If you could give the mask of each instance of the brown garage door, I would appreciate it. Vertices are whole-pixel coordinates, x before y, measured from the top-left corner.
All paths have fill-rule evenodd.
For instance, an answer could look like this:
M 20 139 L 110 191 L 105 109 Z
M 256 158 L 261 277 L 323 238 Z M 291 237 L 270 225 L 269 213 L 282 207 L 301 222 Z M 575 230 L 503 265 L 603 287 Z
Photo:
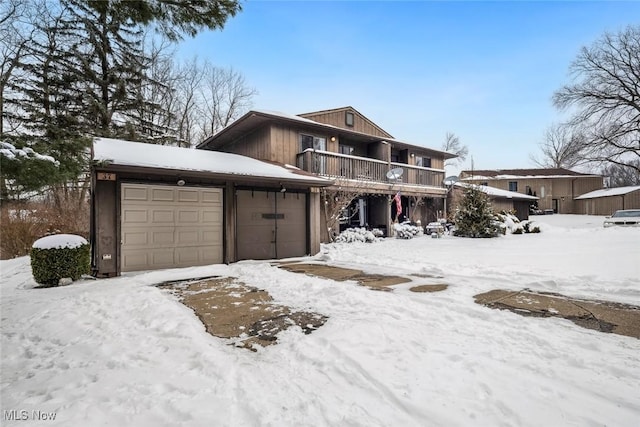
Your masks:
M 122 238 L 121 257 L 121 271 L 131 271 L 193 266 L 219 263 L 223 262 L 222 219 L 222 189 L 132 184 L 123 184 L 121 188 L 121 234 Z
M 238 259 L 270 259 L 302 256 L 307 253 L 306 195 L 302 193 L 288 193 L 242 190 L 238 190 L 236 194 L 237 200 L 237 243 Z

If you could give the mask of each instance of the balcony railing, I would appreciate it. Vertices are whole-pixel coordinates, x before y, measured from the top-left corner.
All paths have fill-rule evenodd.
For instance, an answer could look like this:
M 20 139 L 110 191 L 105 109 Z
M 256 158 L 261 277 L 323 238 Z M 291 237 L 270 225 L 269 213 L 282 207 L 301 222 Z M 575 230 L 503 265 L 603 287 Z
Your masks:
M 395 182 L 413 185 L 421 185 L 437 187 L 442 187 L 444 178 L 444 171 L 436 169 L 414 166 L 406 164 L 392 162 L 390 163 L 380 160 L 347 155 L 319 150 L 308 149 L 297 155 L 297 167 L 312 173 L 327 177 L 383 183 L 390 183 L 386 175 L 391 168 L 402 168 L 404 172 L 401 178 Z

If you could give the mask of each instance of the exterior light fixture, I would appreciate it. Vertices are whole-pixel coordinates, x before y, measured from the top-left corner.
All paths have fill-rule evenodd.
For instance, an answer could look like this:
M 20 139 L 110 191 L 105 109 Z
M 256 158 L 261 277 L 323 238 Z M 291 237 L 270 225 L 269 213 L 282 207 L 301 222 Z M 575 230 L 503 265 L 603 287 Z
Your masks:
M 185 181 L 184 179 L 180 179 L 177 181 L 177 185 L 180 186 L 184 186 L 186 182 Z
M 283 184 L 281 182 L 280 187 L 280 191 L 281 193 L 285 193 L 287 191 Z

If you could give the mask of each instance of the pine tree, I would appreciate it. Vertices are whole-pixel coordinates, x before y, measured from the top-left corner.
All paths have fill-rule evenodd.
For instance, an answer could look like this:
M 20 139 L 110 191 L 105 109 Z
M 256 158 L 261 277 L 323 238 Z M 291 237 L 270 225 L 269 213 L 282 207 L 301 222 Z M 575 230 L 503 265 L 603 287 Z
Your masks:
M 496 222 L 494 213 L 487 195 L 475 186 L 471 186 L 465 189 L 464 196 L 455 214 L 455 219 L 456 229 L 453 235 L 465 237 L 480 238 L 495 237 L 502 233 L 499 226 Z

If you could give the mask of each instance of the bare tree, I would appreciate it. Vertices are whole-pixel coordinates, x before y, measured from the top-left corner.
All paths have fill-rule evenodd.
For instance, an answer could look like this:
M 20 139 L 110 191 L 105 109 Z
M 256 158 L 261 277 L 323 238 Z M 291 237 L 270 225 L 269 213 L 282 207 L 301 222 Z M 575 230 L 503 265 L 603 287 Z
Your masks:
M 248 86 L 243 75 L 232 68 L 224 68 L 213 66 L 210 62 L 205 62 L 202 94 L 203 98 L 203 121 L 201 127 L 203 139 L 219 131 L 249 109 L 252 104 L 252 99 L 257 93 L 256 89 Z
M 465 161 L 468 154 L 468 148 L 466 145 L 462 145 L 460 141 L 458 136 L 453 133 L 447 132 L 445 137 L 445 141 L 442 145 L 442 150 L 458 156 L 453 159 L 447 159 L 445 162 L 445 166 L 449 166 L 461 163 Z
M 188 147 L 203 139 L 204 138 L 198 137 L 197 128 L 198 119 L 201 112 L 201 88 L 203 77 L 202 68 L 197 58 L 194 57 L 191 61 L 183 64 L 179 67 L 178 73 L 179 77 L 176 89 L 177 93 L 175 117 L 176 117 L 176 129 L 178 137 L 178 145 Z
M 609 164 L 603 168 L 602 173 L 607 181 L 607 187 L 611 188 L 627 186 L 636 186 L 640 185 L 640 174 L 636 172 L 633 168 L 626 167 L 615 164 Z M 640 167 L 640 161 L 636 161 L 636 167 Z
M 328 241 L 333 243 L 334 239 L 333 231 L 338 224 L 342 216 L 342 212 L 349 207 L 352 201 L 364 193 L 362 186 L 355 186 L 351 183 L 347 184 L 346 182 L 342 183 L 337 179 L 333 186 L 321 189 L 321 201 L 326 224 Z
M 561 109 L 574 108 L 575 112 L 570 123 L 584 130 L 584 155 L 588 160 L 619 165 L 640 173 L 640 79 L 640 26 L 630 26 L 616 34 L 606 34 L 589 47 L 583 47 L 575 61 L 570 66 L 570 74 L 574 82 L 564 86 L 553 95 L 554 105 Z
M 584 153 L 584 136 L 582 132 L 576 131 L 574 127 L 561 124 L 552 124 L 545 132 L 544 139 L 539 145 L 540 152 L 539 155 L 531 154 L 529 158 L 537 165 L 544 168 L 572 168 L 585 162 Z

